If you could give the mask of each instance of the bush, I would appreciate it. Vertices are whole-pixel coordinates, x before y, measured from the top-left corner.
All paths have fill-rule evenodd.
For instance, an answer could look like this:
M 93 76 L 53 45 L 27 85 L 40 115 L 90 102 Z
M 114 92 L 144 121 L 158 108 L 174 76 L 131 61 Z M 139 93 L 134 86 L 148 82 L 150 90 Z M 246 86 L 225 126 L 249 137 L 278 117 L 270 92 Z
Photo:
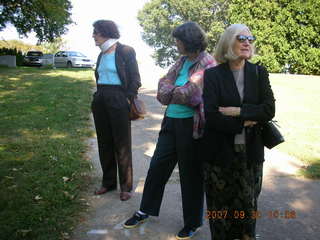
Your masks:
M 23 59 L 24 57 L 21 51 L 16 49 L 17 48 L 12 49 L 6 48 L 0 48 L 0 56 L 7 55 L 11 55 L 16 56 L 16 65 L 18 66 L 22 66 L 23 64 Z

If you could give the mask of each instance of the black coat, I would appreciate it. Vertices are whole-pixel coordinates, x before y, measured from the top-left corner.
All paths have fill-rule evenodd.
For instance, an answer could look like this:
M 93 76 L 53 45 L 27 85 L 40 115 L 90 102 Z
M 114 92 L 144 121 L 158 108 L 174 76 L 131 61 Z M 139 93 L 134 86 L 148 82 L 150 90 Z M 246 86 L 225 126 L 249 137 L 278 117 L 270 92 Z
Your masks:
M 121 86 L 124 90 L 128 99 L 132 100 L 132 98 L 138 94 L 138 90 L 141 85 L 141 81 L 138 66 L 136 59 L 136 55 L 134 50 L 131 46 L 124 45 L 118 42 L 115 51 L 115 63 L 118 75 L 122 84 Z M 98 70 L 97 72 L 102 54 L 101 52 L 98 57 L 95 73 L 96 81 L 97 82 L 99 77 Z
M 234 139 L 235 135 L 241 133 L 244 127 L 244 120 L 258 121 L 257 125 L 245 129 L 246 135 L 246 141 L 247 157 L 250 162 L 256 161 L 260 162 L 264 162 L 264 148 L 261 137 L 261 123 L 272 119 L 275 114 L 275 101 L 269 80 L 268 72 L 264 67 L 253 64 L 246 61 L 244 69 L 244 95 L 242 104 L 233 75 L 228 63 L 221 64 L 215 67 L 206 70 L 204 74 L 204 85 L 203 96 L 206 122 L 205 135 L 202 141 L 202 150 L 205 160 L 211 162 L 221 165 L 225 165 L 231 162 L 234 156 Z M 239 117 L 233 117 L 222 115 L 218 110 L 219 107 L 229 107 L 227 106 L 241 107 L 241 112 Z

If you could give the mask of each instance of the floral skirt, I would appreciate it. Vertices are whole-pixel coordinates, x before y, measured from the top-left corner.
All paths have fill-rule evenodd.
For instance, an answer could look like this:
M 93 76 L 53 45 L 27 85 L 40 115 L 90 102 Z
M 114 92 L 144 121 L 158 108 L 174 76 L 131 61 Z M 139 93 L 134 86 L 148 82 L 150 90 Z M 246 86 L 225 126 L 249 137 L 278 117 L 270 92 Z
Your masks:
M 257 200 L 261 191 L 263 168 L 263 163 L 254 163 L 248 164 L 248 162 L 245 151 L 237 152 L 235 157 L 228 168 L 209 163 L 204 163 L 204 175 L 207 204 L 207 212 L 206 217 L 209 221 L 212 240 L 228 240 L 241 239 L 245 234 L 251 239 L 255 239 L 255 231 L 257 207 Z

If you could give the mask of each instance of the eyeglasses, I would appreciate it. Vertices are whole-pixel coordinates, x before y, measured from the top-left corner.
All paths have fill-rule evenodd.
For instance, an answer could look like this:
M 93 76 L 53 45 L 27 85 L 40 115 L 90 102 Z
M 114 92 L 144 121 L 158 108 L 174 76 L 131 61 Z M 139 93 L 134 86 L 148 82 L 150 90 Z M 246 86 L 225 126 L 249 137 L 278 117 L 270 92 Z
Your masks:
M 256 39 L 254 36 L 238 35 L 237 34 L 236 38 L 238 41 L 242 43 L 246 41 L 247 39 L 250 44 L 254 42 Z
M 93 32 L 94 35 L 98 35 L 99 33 L 99 31 L 98 33 L 95 29 Z

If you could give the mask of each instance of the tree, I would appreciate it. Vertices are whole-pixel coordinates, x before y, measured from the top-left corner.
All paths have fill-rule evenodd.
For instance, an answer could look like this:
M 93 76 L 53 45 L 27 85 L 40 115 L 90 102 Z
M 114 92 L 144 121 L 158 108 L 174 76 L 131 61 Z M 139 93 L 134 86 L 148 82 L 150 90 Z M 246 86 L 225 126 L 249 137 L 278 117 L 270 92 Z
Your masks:
M 157 64 L 161 66 L 166 66 L 172 63 L 177 56 L 177 52 L 174 46 L 173 40 L 170 36 L 174 27 L 186 21 L 191 20 L 199 23 L 207 33 L 209 42 L 208 51 L 212 53 L 220 34 L 226 27 L 232 23 L 243 23 L 249 26 L 253 33 L 257 37 L 256 46 L 258 55 L 252 61 L 258 61 L 267 67 L 270 72 L 283 72 L 288 71 L 292 73 L 309 74 L 320 74 L 320 0 L 246 0 L 248 1 L 238 0 L 150 0 L 138 14 L 139 21 L 144 30 L 142 37 L 149 45 L 155 48 L 156 52 L 154 56 Z
M 174 40 L 171 36 L 172 29 L 186 21 L 194 21 L 200 24 L 203 29 L 207 32 L 209 43 L 208 51 L 212 51 L 217 41 L 220 34 L 226 26 L 226 21 L 228 1 L 224 0 L 208 0 L 204 1 L 194 0 L 152 0 L 145 4 L 143 8 L 138 14 L 138 19 L 144 30 L 142 37 L 149 45 L 155 48 L 156 52 L 153 57 L 155 58 L 157 64 L 163 67 L 171 64 L 176 58 L 178 54 L 176 49 L 174 46 Z
M 41 48 L 44 53 L 50 54 L 54 54 L 58 52 L 59 50 L 66 49 L 67 41 L 60 37 L 58 38 L 57 38 L 51 42 L 45 42 L 40 45 Z
M 239 0 L 232 0 L 229 10 L 229 19 L 231 23 L 246 23 L 252 30 L 253 34 L 257 36 L 256 44 L 258 55 L 254 60 L 259 61 L 268 67 L 269 71 L 274 72 L 283 72 L 287 70 L 292 73 L 309 74 L 320 74 L 320 0 L 273 0 L 269 1 L 261 0 L 248 0 L 245 4 Z
M 31 50 L 39 50 L 41 51 L 42 49 L 40 45 L 33 45 L 22 42 L 24 41 L 16 40 L 0 40 L 0 48 L 13 49 L 17 49 L 15 50 L 20 51 L 24 54 Z
M 64 34 L 67 30 L 66 26 L 72 22 L 70 12 L 72 8 L 71 2 L 68 0 L 0 0 L 0 31 L 5 28 L 8 23 L 12 23 L 16 28 L 18 33 L 25 36 L 33 30 L 35 32 L 39 42 L 47 41 L 51 41 Z

